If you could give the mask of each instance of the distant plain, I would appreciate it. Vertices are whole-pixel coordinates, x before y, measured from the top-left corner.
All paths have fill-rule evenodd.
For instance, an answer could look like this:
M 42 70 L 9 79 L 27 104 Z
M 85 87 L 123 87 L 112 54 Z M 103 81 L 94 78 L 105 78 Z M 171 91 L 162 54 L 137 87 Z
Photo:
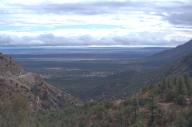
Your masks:
M 0 47 L 0 51 L 13 57 L 18 62 L 28 71 L 34 72 L 40 74 L 50 83 L 64 89 L 70 93 L 81 98 L 86 100 L 91 99 L 98 95 L 102 93 L 101 90 L 105 85 L 118 84 L 114 77 L 119 76 L 124 73 L 135 72 L 152 71 L 158 68 L 157 64 L 145 64 L 145 59 L 169 48 L 155 47 L 146 48 L 126 47 L 45 47 L 41 46 L 39 47 Z M 121 76 L 123 80 L 129 79 L 129 73 L 124 78 Z M 125 80 L 124 84 L 129 85 L 129 81 L 128 84 Z M 117 78 L 117 79 L 121 80 L 121 78 Z

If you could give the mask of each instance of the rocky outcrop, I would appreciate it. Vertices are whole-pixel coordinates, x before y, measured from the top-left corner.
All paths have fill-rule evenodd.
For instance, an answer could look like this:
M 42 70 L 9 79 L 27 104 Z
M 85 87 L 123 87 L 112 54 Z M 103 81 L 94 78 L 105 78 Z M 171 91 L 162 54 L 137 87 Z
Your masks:
M 2 54 L 1 52 L 0 54 L 0 76 L 2 76 L 6 77 L 14 75 L 19 75 L 24 73 L 24 69 L 12 59 L 12 58 Z

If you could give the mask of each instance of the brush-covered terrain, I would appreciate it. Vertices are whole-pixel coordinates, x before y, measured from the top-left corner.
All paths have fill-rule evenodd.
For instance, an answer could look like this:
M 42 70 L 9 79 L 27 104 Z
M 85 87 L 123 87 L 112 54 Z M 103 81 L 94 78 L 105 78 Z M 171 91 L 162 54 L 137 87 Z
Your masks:
M 33 112 L 27 103 L 27 99 L 22 96 L 16 96 L 11 100 L 7 99 L 3 101 L 0 106 L 1 118 L 0 125 L 3 127 L 13 127 L 11 126 L 20 127 L 191 127 L 192 123 L 192 78 L 188 75 L 182 75 L 174 77 L 169 77 L 162 81 L 156 84 L 147 87 L 141 90 L 131 97 L 124 99 L 120 99 L 112 101 L 104 102 L 92 102 L 86 103 L 82 105 L 67 105 L 62 108 L 54 108 L 45 110 L 41 110 Z

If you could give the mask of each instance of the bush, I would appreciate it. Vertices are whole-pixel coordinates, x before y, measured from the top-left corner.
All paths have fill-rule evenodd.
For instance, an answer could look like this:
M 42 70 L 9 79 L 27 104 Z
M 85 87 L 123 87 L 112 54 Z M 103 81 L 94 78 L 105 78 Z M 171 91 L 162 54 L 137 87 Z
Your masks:
M 180 105 L 185 105 L 186 99 L 185 101 L 185 96 L 183 95 L 178 95 L 175 99 L 176 103 Z

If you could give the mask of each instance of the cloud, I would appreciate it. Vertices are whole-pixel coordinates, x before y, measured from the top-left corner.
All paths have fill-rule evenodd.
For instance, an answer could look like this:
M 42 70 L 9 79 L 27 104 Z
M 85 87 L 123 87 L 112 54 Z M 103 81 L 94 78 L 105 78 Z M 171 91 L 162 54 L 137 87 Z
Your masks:
M 4 35 L 0 35 L 0 45 L 7 45 L 17 46 L 19 45 L 24 46 L 29 45 L 48 46 L 175 46 L 179 44 L 182 42 L 184 43 L 183 39 L 187 42 L 188 38 L 182 38 L 182 40 L 179 39 L 179 34 L 175 35 L 168 33 L 166 34 L 168 34 L 165 39 L 165 33 L 160 32 L 152 33 L 154 34 L 142 32 L 140 33 L 131 33 L 127 35 L 123 36 L 116 36 L 106 37 L 96 38 L 92 36 L 88 35 L 76 36 L 70 37 L 56 36 L 50 33 L 51 34 L 41 34 L 37 36 L 20 36 L 11 35 L 13 36 L 2 34 Z M 163 36 L 161 37 L 163 38 L 159 37 L 159 36 Z M 142 37 L 145 36 L 145 38 Z
M 38 36 L 34 36 L 32 37 L 26 36 L 20 37 L 12 35 L 0 35 L 0 45 L 39 45 L 43 46 L 47 45 L 52 46 L 59 46 L 57 45 L 64 46 L 76 46 L 91 45 L 87 42 L 89 42 L 93 39 L 87 35 L 88 36 L 76 37 L 68 38 L 59 36 L 55 36 L 52 34 L 42 34 Z
M 135 1 L 108 1 L 104 2 L 82 3 L 70 3 L 58 4 L 52 3 L 33 5 L 20 5 L 18 4 L 17 6 L 25 10 L 29 10 L 33 12 L 47 14 L 47 13 L 60 14 L 75 14 L 88 15 L 92 15 L 116 13 L 119 11 L 129 11 L 136 10 L 136 8 L 139 8 L 140 11 L 146 9 L 150 9 L 149 6 L 153 7 L 155 5 L 152 3 L 141 2 Z
M 170 22 L 170 23 L 178 25 L 183 25 L 192 26 L 192 5 L 187 5 L 189 6 L 183 6 L 176 8 L 172 10 L 169 10 L 173 12 L 169 13 L 171 14 L 167 16 L 167 18 Z
M 166 45 L 175 45 L 184 42 L 192 37 L 192 20 L 191 16 L 192 8 L 192 4 L 190 0 L 92 0 L 88 1 L 84 0 L 63 1 L 59 0 L 35 0 L 31 1 L 17 0 L 6 0 L 0 3 L 0 34 L 1 36 L 0 41 L 2 45 L 8 44 L 11 45 L 21 45 L 25 44 L 30 45 L 69 45 L 73 46 L 82 45 L 157 45 L 161 44 Z M 174 42 L 170 44 L 171 40 Z

